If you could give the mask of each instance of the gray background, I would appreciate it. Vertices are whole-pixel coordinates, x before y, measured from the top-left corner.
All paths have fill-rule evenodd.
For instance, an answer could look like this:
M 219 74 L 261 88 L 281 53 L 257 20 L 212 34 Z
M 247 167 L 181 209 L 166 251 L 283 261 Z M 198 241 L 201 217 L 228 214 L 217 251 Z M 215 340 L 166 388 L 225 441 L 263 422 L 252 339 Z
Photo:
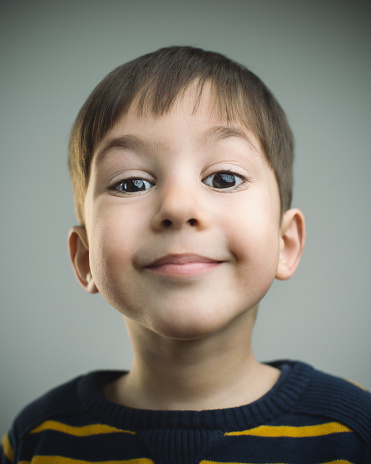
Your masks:
M 66 238 L 70 225 L 75 223 L 70 185 L 66 165 L 66 153 L 70 128 L 79 109 L 92 89 L 110 70 L 128 60 L 163 46 L 188 44 L 224 53 L 248 66 L 266 82 L 284 107 L 296 136 L 297 152 L 294 205 L 301 208 L 306 215 L 308 236 L 307 246 L 297 274 L 288 282 L 276 282 L 262 303 L 254 337 L 256 354 L 259 360 L 282 358 L 301 359 L 331 373 L 350 378 L 371 389 L 370 355 L 371 299 L 370 281 L 371 171 L 370 142 L 370 3 L 365 1 L 231 0 L 151 1 L 8 1 L 0 0 L 1 92 L 1 199 L 0 284 L 1 298 L 0 373 L 0 434 L 5 432 L 17 412 L 27 403 L 48 389 L 81 373 L 100 368 L 130 368 L 131 351 L 122 318 L 98 295 L 86 295 L 75 281 L 66 251 Z

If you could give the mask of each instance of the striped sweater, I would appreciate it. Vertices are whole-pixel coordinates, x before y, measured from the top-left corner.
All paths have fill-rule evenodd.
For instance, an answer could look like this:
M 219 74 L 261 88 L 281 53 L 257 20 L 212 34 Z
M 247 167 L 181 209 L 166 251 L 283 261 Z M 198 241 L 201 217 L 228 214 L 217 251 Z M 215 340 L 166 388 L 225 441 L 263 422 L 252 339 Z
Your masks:
M 21 412 L 8 435 L 3 438 L 0 456 L 0 463 L 67 464 L 104 463 L 111 464 L 156 464 L 277 463 L 313 464 L 318 463 L 371 463 L 371 394 L 344 380 L 322 373 L 303 363 L 284 361 L 271 363 L 282 371 L 280 378 L 272 390 L 257 401 L 245 406 L 229 409 L 197 411 L 153 411 L 128 408 L 108 401 L 102 393 L 103 386 L 117 378 L 122 372 L 106 371 L 94 372 L 80 377 L 48 393 Z

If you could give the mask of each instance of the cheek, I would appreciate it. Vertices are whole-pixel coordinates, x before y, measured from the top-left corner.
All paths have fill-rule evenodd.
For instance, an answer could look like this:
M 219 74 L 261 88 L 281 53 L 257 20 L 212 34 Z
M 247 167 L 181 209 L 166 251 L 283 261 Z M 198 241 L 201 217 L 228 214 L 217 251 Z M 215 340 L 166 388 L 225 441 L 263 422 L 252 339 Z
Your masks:
M 110 199 L 97 200 L 94 211 L 90 218 L 89 229 L 91 231 L 90 242 L 90 247 L 94 258 L 99 258 L 104 261 L 106 260 L 113 261 L 121 255 L 125 255 L 128 251 L 132 249 L 138 235 L 144 228 L 144 223 L 145 219 L 143 214 L 135 208 L 122 205 L 122 203 L 115 198 Z
M 91 226 L 92 233 L 90 239 L 90 265 L 94 279 L 99 290 L 109 282 L 114 282 L 115 278 L 122 274 L 131 261 L 131 251 L 133 248 L 129 226 L 123 219 L 112 214 L 107 211 L 92 219 Z
M 231 253 L 234 257 L 240 274 L 241 282 L 245 278 L 258 283 L 263 280 L 267 280 L 269 285 L 269 281 L 274 279 L 277 270 L 279 254 L 279 229 L 276 221 L 272 221 L 270 216 L 260 212 L 259 214 L 251 214 L 246 213 L 244 219 L 234 223 L 235 227 L 230 227 L 228 241 Z
M 135 296 L 133 288 L 133 274 L 135 271 L 133 268 L 133 244 L 128 240 L 123 239 L 119 240 L 120 234 L 111 232 L 105 227 L 103 228 L 97 228 L 94 235 L 94 243 L 91 247 L 90 252 L 90 262 L 91 272 L 96 286 L 104 299 L 115 309 L 130 316 L 130 308 L 132 300 Z M 122 306 L 125 301 L 125 308 Z

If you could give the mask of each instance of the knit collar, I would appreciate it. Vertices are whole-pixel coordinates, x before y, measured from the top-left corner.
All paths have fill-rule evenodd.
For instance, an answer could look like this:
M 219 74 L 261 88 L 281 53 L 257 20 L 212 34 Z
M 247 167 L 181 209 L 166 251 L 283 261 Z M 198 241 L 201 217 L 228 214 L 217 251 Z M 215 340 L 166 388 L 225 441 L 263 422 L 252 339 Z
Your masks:
M 197 411 L 159 411 L 135 409 L 120 405 L 110 401 L 103 395 L 103 387 L 125 373 L 121 371 L 96 371 L 80 378 L 78 387 L 79 397 L 83 407 L 87 411 L 99 421 L 117 428 L 134 431 L 156 428 L 199 429 L 206 429 L 226 431 L 256 427 L 293 408 L 305 390 L 313 373 L 313 368 L 301 362 L 289 361 L 275 361 L 268 364 L 281 370 L 281 374 L 277 382 L 270 391 L 253 403 L 239 407 L 224 409 Z

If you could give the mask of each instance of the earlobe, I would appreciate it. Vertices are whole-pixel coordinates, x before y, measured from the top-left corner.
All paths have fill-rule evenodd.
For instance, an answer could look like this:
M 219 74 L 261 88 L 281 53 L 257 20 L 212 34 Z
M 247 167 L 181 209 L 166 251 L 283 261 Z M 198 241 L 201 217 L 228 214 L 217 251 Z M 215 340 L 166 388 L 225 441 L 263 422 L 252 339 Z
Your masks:
M 98 291 L 93 279 L 90 268 L 89 255 L 89 246 L 85 227 L 81 226 L 75 226 L 70 229 L 68 240 L 68 244 L 70 259 L 77 279 L 81 286 L 89 293 L 97 293 Z
M 284 213 L 284 214 L 281 226 L 281 239 L 279 261 L 276 276 L 277 279 L 284 280 L 289 279 L 295 272 L 299 264 L 304 247 L 306 234 L 305 231 L 305 221 L 303 213 L 297 209 L 290 209 Z

